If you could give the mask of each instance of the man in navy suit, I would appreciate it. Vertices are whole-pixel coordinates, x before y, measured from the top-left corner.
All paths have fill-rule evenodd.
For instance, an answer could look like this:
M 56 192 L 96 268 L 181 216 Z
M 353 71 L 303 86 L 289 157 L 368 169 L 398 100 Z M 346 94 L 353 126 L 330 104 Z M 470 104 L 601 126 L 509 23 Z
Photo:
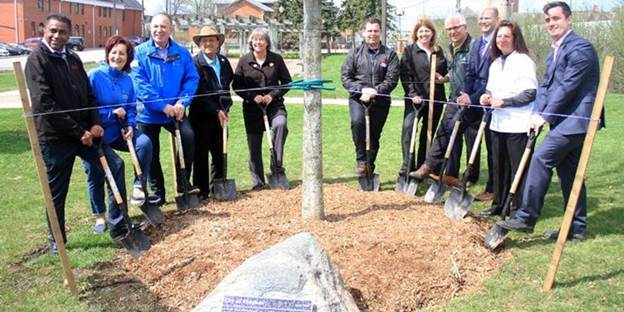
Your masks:
M 565 2 L 550 2 L 544 6 L 545 26 L 553 42 L 553 49 L 547 59 L 547 68 L 536 99 L 535 111 L 530 120 L 530 129 L 538 129 L 548 122 L 550 131 L 536 151 L 531 161 L 527 175 L 527 183 L 522 198 L 522 202 L 514 218 L 496 223 L 501 227 L 510 230 L 525 232 L 532 232 L 541 210 L 552 176 L 552 169 L 556 168 L 560 181 L 565 207 L 570 194 L 595 98 L 599 81 L 599 66 L 597 54 L 591 43 L 571 31 L 571 10 Z M 586 217 L 586 190 L 583 183 L 575 211 L 569 239 L 584 240 L 587 232 Z M 544 236 L 556 240 L 558 231 L 548 231 Z M 601 116 L 601 126 L 604 125 L 604 116 Z

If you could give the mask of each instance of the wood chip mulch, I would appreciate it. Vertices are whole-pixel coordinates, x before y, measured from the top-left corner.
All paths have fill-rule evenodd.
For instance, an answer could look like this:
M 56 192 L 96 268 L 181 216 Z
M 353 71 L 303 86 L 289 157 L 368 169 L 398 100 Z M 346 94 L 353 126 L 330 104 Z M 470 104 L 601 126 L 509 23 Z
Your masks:
M 328 252 L 361 309 L 367 311 L 409 311 L 443 304 L 455 296 L 480 289 L 485 278 L 498 269 L 510 255 L 506 252 L 491 253 L 481 245 L 488 226 L 485 222 L 469 217 L 457 222 L 447 219 L 441 206 L 425 204 L 420 198 L 389 191 L 364 193 L 347 184 L 324 185 L 325 221 L 302 221 L 301 216 L 301 186 L 286 192 L 266 190 L 244 193 L 238 201 L 230 202 L 205 201 L 203 206 L 183 214 L 169 212 L 167 221 L 158 229 L 147 229 L 153 245 L 149 252 L 135 261 L 121 250 L 121 262 L 125 269 L 148 285 L 158 298 L 158 303 L 174 310 L 188 311 L 201 302 L 225 276 L 236 268 L 246 259 L 297 233 L 308 231 L 318 236 L 323 246 Z

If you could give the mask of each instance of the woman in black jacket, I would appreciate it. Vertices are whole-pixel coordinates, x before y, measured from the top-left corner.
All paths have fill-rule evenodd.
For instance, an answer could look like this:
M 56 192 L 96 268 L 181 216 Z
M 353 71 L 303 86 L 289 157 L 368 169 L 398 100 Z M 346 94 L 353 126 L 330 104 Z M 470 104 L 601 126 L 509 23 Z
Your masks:
M 233 86 L 236 92 L 243 100 L 243 112 L 249 151 L 249 167 L 252 180 L 253 189 L 262 189 L 265 185 L 264 171 L 262 159 L 262 141 L 264 129 L 263 116 L 263 109 L 266 109 L 271 129 L 275 156 L 275 163 L 274 173 L 284 173 L 283 160 L 284 146 L 288 131 L 287 126 L 287 114 L 283 97 L 289 90 L 281 85 L 289 84 L 292 80 L 291 76 L 281 56 L 270 51 L 271 43 L 268 30 L 263 28 L 257 28 L 251 34 L 248 41 L 250 46 L 251 52 L 240 58 L 234 76 Z M 245 91 L 244 89 L 254 89 L 260 88 L 262 89 Z
M 399 172 L 399 176 L 406 176 L 409 172 L 419 168 L 426 158 L 428 111 L 428 105 L 433 105 L 432 136 L 435 132 L 443 110 L 443 104 L 437 103 L 428 103 L 430 84 L 431 56 L 436 54 L 436 83 L 434 93 L 434 101 L 447 101 L 443 84 L 446 80 L 447 64 L 442 48 L 436 44 L 436 31 L 431 21 L 423 18 L 417 21 L 413 29 L 411 37 L 414 42 L 405 48 L 400 62 L 400 78 L 406 97 L 411 98 L 405 100 L 405 107 L 401 143 L 402 141 L 403 163 Z M 407 163 L 415 111 L 413 107 L 420 108 L 419 116 L 421 121 L 418 149 L 416 160 L 416 165 Z
M 199 46 L 200 52 L 193 57 L 200 79 L 195 98 L 190 106 L 189 119 L 195 134 L 195 157 L 193 173 L 193 182 L 200 190 L 200 198 L 206 199 L 212 190 L 211 182 L 217 179 L 224 178 L 223 146 L 222 125 L 228 121 L 228 114 L 232 101 L 229 92 L 233 74 L 229 60 L 218 52 L 225 39 L 224 35 L 216 32 L 212 27 L 207 26 L 202 28 L 198 34 L 193 37 L 194 42 Z M 212 159 L 209 176 L 208 152 L 210 152 Z

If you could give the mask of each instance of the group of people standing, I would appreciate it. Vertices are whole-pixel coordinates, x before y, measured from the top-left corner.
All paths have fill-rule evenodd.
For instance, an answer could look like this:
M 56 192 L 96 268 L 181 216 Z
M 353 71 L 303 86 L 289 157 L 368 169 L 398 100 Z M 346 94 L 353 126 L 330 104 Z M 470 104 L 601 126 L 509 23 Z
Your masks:
M 172 133 L 180 131 L 186 166 L 195 170 L 177 171 L 178 194 L 183 184 L 192 185 L 189 191 L 207 199 L 211 191 L 211 181 L 224 177 L 222 132 L 232 103 L 230 85 L 243 100 L 243 113 L 249 151 L 249 166 L 254 190 L 266 186 L 261 149 L 266 116 L 272 131 L 275 161 L 271 169 L 284 173 L 283 155 L 288 129 L 284 99 L 291 76 L 281 56 L 271 51 L 271 42 L 267 29 L 255 29 L 249 38 L 250 53 L 241 57 L 234 71 L 227 57 L 218 53 L 225 36 L 206 26 L 193 39 L 201 51 L 194 56 L 170 38 L 173 30 L 171 17 L 161 12 L 151 19 L 151 39 L 136 48 L 123 36 L 112 36 L 105 44 L 105 62 L 87 75 L 78 56 L 65 47 L 71 31 L 71 20 L 55 13 L 47 17 L 43 41 L 28 58 L 26 72 L 40 143 L 56 211 L 65 241 L 64 206 L 75 156 L 82 158 L 87 177 L 92 210 L 96 217 L 95 232 L 104 232 L 108 225 L 114 241 L 127 234 L 130 224 L 109 189 L 108 219 L 104 218 L 104 170 L 98 160 L 98 147 L 103 150 L 122 199 L 126 197 L 124 163 L 114 150 L 128 151 L 128 140 L 134 143 L 144 179 L 148 179 L 153 195 L 147 196 L 141 185 L 147 182 L 135 179 L 131 197 L 133 202 L 149 201 L 161 205 L 166 197 L 163 172 L 160 161 L 160 133 L 162 128 Z M 401 57 L 380 42 L 381 21 L 372 17 L 365 22 L 364 43 L 350 51 L 342 67 L 342 83 L 349 92 L 349 108 L 356 159 L 356 175 L 374 172 L 380 136 L 390 108 L 390 94 L 400 79 L 405 93 L 405 108 L 401 142 L 404 157 L 408 152 L 416 113 L 424 125 L 431 123 L 435 138 L 428 149 L 426 132 L 421 130 L 416 163 L 402 162 L 399 174 L 421 180 L 439 171 L 455 120 L 461 120 L 460 134 L 469 148 L 474 145 L 478 127 L 486 111 L 492 110 L 486 135 L 489 174 L 486 192 L 494 193 L 491 207 L 481 212 L 482 217 L 501 214 L 503 204 L 527 140 L 527 133 L 548 123 L 551 130 L 533 156 L 514 208 L 514 217 L 498 223 L 507 230 L 532 231 L 542 206 L 554 167 L 558 172 L 566 202 L 569 195 L 598 83 L 598 59 L 592 44 L 571 31 L 571 10 L 565 2 L 551 2 L 544 7 L 545 27 L 553 42 L 543 81 L 538 85 L 536 70 L 517 22 L 499 21 L 497 8 L 485 8 L 478 19 L 482 35 L 474 39 L 467 33 L 465 17 L 457 13 L 447 17 L 444 24 L 450 41 L 447 58 L 436 40 L 436 29 L 429 19 L 416 21 L 412 34 L 413 43 L 405 48 Z M 458 184 L 462 139 L 455 141 L 448 168 L 440 179 L 449 186 Z M 584 239 L 586 234 L 586 191 L 582 188 L 570 238 Z M 370 114 L 370 156 L 366 150 L 365 111 Z M 477 162 L 467 182 L 476 183 L 479 173 Z M 430 73 L 433 66 L 435 70 L 434 90 L 430 90 Z M 56 253 L 55 238 L 50 235 L 51 252 Z M 433 106 L 432 120 L 427 114 L 428 106 Z M 444 85 L 448 81 L 449 85 L 448 103 Z M 435 102 L 428 102 L 431 91 Z M 437 62 L 431 64 L 433 54 Z
M 234 72 L 228 58 L 218 52 L 226 37 L 210 27 L 204 27 L 193 39 L 201 51 L 194 56 L 170 38 L 173 32 L 171 16 L 161 12 L 151 19 L 151 38 L 135 48 L 124 36 L 112 36 L 105 44 L 105 62 L 87 74 L 79 57 L 65 46 L 70 34 L 71 22 L 65 15 L 53 14 L 46 18 L 43 41 L 28 58 L 25 72 L 49 183 L 64 242 L 66 240 L 64 207 L 75 157 L 81 157 L 88 179 L 88 189 L 92 211 L 96 219 L 93 231 L 100 234 L 109 228 L 112 240 L 119 241 L 129 234 L 132 225 L 109 184 L 108 219 L 104 200 L 105 171 L 110 170 L 119 195 L 126 199 L 124 162 L 114 151 L 129 151 L 129 140 L 133 143 L 142 173 L 140 177 L 148 180 L 152 194 L 141 188 L 147 181 L 140 181 L 136 175 L 130 201 L 138 205 L 146 201 L 158 205 L 164 204 L 166 196 L 164 176 L 160 160 L 160 133 L 162 128 L 173 134 L 179 131 L 186 168 L 195 170 L 182 170 L 176 158 L 177 193 L 188 192 L 206 199 L 212 191 L 211 182 L 224 177 L 223 146 L 222 131 L 232 104 L 230 84 L 243 99 L 243 112 L 249 149 L 249 166 L 254 189 L 260 189 L 266 186 L 261 149 L 264 127 L 263 116 L 267 116 L 273 135 L 272 139 L 276 157 L 273 169 L 284 173 L 283 161 L 284 144 L 288 131 L 283 96 L 289 89 L 278 86 L 291 83 L 291 76 L 281 56 L 270 51 L 271 40 L 266 29 L 255 29 L 249 38 L 251 52 L 240 59 Z M 50 253 L 57 253 L 56 239 L 49 234 Z M 107 158 L 108 168 L 104 168 L 99 159 L 99 150 Z M 213 158 L 209 167 L 208 153 Z
M 491 206 L 478 214 L 483 217 L 502 215 L 504 203 L 531 132 L 537 133 L 548 122 L 550 131 L 532 157 L 512 205 L 511 218 L 497 222 L 503 229 L 532 232 L 543 205 L 552 175 L 552 170 L 557 168 L 565 203 L 569 197 L 597 89 L 599 74 L 598 57 L 591 43 L 572 32 L 571 8 L 563 1 L 547 3 L 543 8 L 545 27 L 553 43 L 547 60 L 545 76 L 540 84 L 536 77 L 536 64 L 531 58 L 520 27 L 515 21 L 500 20 L 498 10 L 493 7 L 484 8 L 479 17 L 480 36 L 474 39 L 467 33 L 466 20 L 461 14 L 452 14 L 445 19 L 444 25 L 450 41 L 447 59 L 443 50 L 436 42 L 436 28 L 426 17 L 417 21 L 412 32 L 413 43 L 405 48 L 400 58 L 380 42 L 381 21 L 375 18 L 367 19 L 363 33 L 364 43 L 350 51 L 342 67 L 342 84 L 350 93 L 349 103 L 352 131 L 356 154 L 356 175 L 362 175 L 375 169 L 374 163 L 379 150 L 379 139 L 388 114 L 391 93 L 400 79 L 405 93 L 405 107 L 401 142 L 404 160 L 398 174 L 420 180 L 431 177 L 451 186 L 459 185 L 459 172 L 463 141 L 459 139 L 455 141 L 445 174 L 438 176 L 455 122 L 460 121 L 458 137 L 463 137 L 467 147 L 479 154 L 480 142 L 475 142 L 480 124 L 486 121 L 485 140 L 487 149 L 488 177 L 485 191 L 478 198 L 492 201 Z M 415 114 L 421 117 L 422 130 L 431 122 L 435 136 L 427 153 L 427 132 L 421 130 L 415 164 L 407 162 Z M 583 186 L 576 210 L 569 239 L 585 240 L 586 235 L 586 192 Z M 369 110 L 372 157 L 366 162 L 364 118 L 362 111 Z M 478 157 L 465 181 L 469 185 L 475 183 L 480 175 Z M 435 70 L 434 90 L 430 90 L 431 68 Z M 443 86 L 450 81 L 448 103 Z M 557 231 L 544 234 L 549 238 L 557 238 Z M 428 114 L 428 106 L 433 106 L 432 121 Z M 432 91 L 434 102 L 428 101 Z M 434 54 L 436 62 L 432 64 Z

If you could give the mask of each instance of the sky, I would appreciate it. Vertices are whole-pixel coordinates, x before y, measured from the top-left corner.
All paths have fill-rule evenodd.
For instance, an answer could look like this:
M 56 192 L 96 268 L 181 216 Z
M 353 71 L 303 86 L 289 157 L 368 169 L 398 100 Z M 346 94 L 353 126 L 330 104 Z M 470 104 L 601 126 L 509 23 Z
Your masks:
M 425 14 L 434 17 L 441 17 L 453 12 L 456 4 L 456 0 L 386 0 L 391 4 L 397 7 L 399 12 L 403 11 L 405 12 L 401 19 L 401 24 L 408 26 L 419 17 Z M 569 0 L 567 4 L 571 4 L 573 10 L 589 8 L 594 2 L 606 10 L 611 8 L 618 3 L 622 3 L 622 0 Z M 519 0 L 520 4 L 519 11 L 524 12 L 528 11 L 535 12 L 539 12 L 547 0 Z M 473 11 L 478 12 L 485 7 L 488 2 L 487 0 L 461 0 L 461 4 L 462 8 L 467 7 L 471 8 Z M 147 13 L 155 13 L 164 9 L 165 0 L 146 0 L 145 5 Z M 341 0 L 334 0 L 338 7 L 340 4 Z

